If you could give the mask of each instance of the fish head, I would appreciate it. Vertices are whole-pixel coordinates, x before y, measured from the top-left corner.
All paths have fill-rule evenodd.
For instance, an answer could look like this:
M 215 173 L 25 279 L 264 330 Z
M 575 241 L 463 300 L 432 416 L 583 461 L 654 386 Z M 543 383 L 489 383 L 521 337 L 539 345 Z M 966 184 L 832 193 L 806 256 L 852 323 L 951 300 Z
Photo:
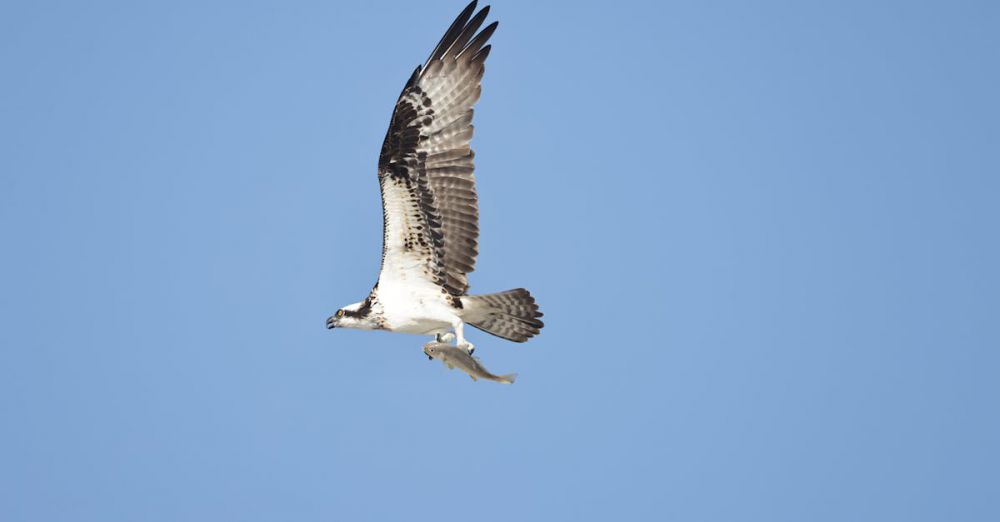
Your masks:
M 449 345 L 445 343 L 433 342 L 424 345 L 424 353 L 429 357 L 444 360 L 448 358 L 448 351 Z

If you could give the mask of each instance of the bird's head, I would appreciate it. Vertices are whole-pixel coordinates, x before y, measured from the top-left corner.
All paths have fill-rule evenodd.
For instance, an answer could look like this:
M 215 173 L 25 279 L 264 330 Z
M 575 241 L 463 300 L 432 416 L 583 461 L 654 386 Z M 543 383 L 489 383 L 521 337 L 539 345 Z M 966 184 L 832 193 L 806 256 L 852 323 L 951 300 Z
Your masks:
M 327 329 L 337 328 L 372 329 L 377 328 L 377 325 L 371 316 L 372 306 L 370 298 L 363 301 L 345 306 L 338 310 L 334 315 L 329 317 L 327 321 Z

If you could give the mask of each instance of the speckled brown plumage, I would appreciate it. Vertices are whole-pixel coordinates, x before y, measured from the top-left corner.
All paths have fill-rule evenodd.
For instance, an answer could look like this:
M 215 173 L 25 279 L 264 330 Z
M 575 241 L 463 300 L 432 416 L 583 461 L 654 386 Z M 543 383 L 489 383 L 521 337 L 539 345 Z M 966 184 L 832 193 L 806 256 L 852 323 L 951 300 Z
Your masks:
M 489 6 L 472 15 L 475 6 L 474 1 L 458 17 L 438 44 L 425 64 L 414 71 L 399 97 L 383 144 L 379 162 L 379 177 L 384 199 L 387 184 L 404 184 L 413 196 L 405 204 L 413 213 L 415 226 L 405 232 L 403 247 L 407 252 L 427 254 L 428 264 L 425 268 L 452 295 L 460 296 L 467 292 L 469 285 L 467 275 L 474 270 L 478 251 L 478 205 L 474 174 L 473 152 L 471 148 L 473 108 L 481 93 L 480 83 L 490 48 L 486 43 L 498 25 L 495 21 L 476 34 L 489 11 Z M 384 245 L 382 262 L 388 253 Z
M 453 22 L 426 62 L 414 70 L 397 100 L 380 152 L 378 171 L 383 207 L 383 251 L 379 280 L 365 301 L 343 307 L 344 313 L 329 318 L 327 326 L 383 330 L 436 336 L 454 330 L 456 344 L 470 351 L 475 347 L 464 338 L 463 326 L 467 324 L 512 341 L 523 342 L 538 334 L 543 325 L 533 297 L 523 288 L 489 295 L 468 296 L 468 276 L 475 268 L 478 251 L 478 201 L 474 172 L 474 154 L 469 144 L 473 134 L 473 108 L 481 93 L 481 82 L 490 48 L 487 43 L 497 26 L 497 22 L 482 27 L 490 7 L 475 12 L 476 1 L 471 2 Z

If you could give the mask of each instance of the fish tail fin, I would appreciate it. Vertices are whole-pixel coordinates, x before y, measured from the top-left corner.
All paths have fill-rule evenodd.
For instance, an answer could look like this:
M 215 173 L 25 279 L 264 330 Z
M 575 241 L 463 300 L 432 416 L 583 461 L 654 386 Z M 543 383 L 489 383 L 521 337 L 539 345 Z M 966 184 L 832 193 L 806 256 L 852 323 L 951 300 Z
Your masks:
M 499 376 L 499 382 L 506 384 L 513 384 L 515 381 L 518 375 L 517 373 L 510 373 L 512 374 L 503 375 Z

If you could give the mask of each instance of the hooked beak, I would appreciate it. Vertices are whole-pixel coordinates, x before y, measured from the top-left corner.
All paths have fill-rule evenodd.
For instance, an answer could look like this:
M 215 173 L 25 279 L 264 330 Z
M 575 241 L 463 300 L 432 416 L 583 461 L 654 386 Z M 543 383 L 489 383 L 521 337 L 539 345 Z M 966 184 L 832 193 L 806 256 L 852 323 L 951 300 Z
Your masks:
M 333 329 L 337 327 L 337 323 L 338 323 L 336 316 L 332 316 L 327 319 L 326 327 L 329 329 Z

